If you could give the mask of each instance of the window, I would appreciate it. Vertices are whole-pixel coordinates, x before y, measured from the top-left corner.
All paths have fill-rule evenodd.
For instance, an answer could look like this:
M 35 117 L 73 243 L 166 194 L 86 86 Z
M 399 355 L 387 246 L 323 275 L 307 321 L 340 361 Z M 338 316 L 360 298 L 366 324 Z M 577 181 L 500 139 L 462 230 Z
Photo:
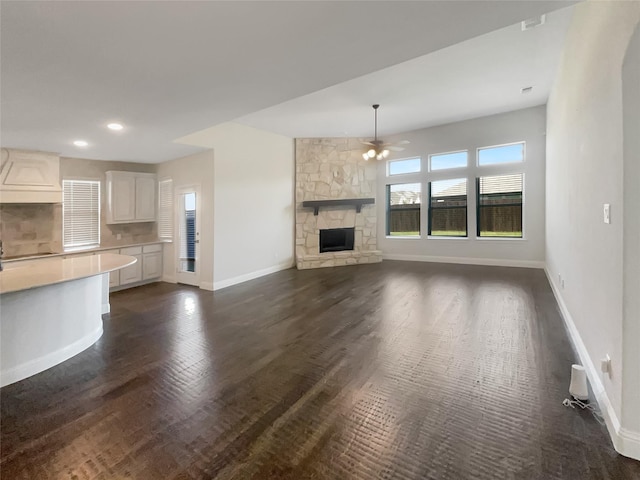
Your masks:
M 63 180 L 63 244 L 65 248 L 100 245 L 100 182 L 96 181 L 74 180 Z
M 429 156 L 430 171 L 456 168 L 467 167 L 468 163 L 468 151 L 461 151 L 459 152 L 455 152 L 432 155 Z
M 173 240 L 173 198 L 172 179 L 167 179 L 159 182 L 158 195 L 158 236 L 160 239 Z
M 389 161 L 388 164 L 388 175 L 398 175 L 412 173 L 417 173 L 421 171 L 421 157 L 408 159 Z
M 479 237 L 522 237 L 523 174 L 518 174 L 484 177 L 477 178 L 477 206 L 478 210 L 477 233 Z
M 482 148 L 478 149 L 478 165 L 481 166 L 520 162 L 524 161 L 524 150 L 525 146 L 524 142 L 519 143 L 493 147 Z
M 467 179 L 449 179 L 429 183 L 429 228 L 428 235 L 433 236 L 467 237 Z
M 387 185 L 387 235 L 396 236 L 420 236 L 420 215 L 421 193 L 421 183 L 412 183 L 410 184 L 403 184 Z

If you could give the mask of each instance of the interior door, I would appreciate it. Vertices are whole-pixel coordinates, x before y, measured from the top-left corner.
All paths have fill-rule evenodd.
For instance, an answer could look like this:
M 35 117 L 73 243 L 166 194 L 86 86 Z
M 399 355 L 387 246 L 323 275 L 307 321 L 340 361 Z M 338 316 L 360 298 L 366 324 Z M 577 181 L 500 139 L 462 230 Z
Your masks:
M 200 235 L 199 231 L 200 225 L 199 219 L 200 203 L 200 191 L 199 186 L 190 186 L 188 187 L 181 187 L 176 189 L 176 221 L 178 237 L 178 242 L 176 250 L 176 260 L 177 270 L 176 279 L 178 283 L 182 283 L 190 285 L 199 286 L 200 280 L 200 267 L 199 263 L 200 255 Z

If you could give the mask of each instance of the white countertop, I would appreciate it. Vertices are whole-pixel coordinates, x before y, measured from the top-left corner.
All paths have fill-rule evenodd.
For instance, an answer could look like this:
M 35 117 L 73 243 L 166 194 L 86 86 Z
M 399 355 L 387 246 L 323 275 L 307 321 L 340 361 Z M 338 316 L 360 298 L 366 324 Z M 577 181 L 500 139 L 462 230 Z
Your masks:
M 36 254 L 2 259 L 2 263 L 3 265 L 11 263 L 43 259 L 49 259 L 57 257 L 87 254 L 96 252 L 112 250 L 116 250 L 133 247 L 150 245 L 168 243 L 172 243 L 167 240 L 157 240 L 155 241 L 145 242 L 141 243 L 127 244 L 111 246 L 102 246 L 85 249 L 80 249 L 57 253 L 40 254 Z
M 27 263 L 23 265 L 16 263 L 9 266 L 5 264 L 5 270 L 0 273 L 0 293 L 8 293 L 65 282 L 101 274 L 123 268 L 133 264 L 138 260 L 134 257 L 116 254 L 98 254 L 94 255 L 69 258 L 65 259 L 57 257 L 51 258 L 44 261 Z

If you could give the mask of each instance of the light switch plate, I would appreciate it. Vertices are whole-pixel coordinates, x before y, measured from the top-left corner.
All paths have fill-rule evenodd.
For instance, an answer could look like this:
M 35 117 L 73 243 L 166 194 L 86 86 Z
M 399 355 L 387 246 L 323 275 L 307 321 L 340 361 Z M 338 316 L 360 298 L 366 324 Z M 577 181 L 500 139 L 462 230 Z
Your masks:
M 611 223 L 610 212 L 610 204 L 604 204 L 603 207 L 604 222 L 605 224 L 609 224 Z

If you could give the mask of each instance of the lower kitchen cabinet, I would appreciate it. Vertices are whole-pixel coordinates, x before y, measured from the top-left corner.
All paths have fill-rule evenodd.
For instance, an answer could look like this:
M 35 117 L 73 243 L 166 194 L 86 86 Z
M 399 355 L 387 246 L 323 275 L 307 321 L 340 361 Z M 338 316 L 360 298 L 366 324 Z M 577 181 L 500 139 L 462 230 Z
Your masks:
M 119 281 L 118 285 L 112 285 L 110 281 L 110 288 L 118 287 L 120 289 L 126 286 L 159 279 L 162 275 L 162 244 L 154 244 L 150 245 L 123 248 L 118 251 L 123 255 L 129 255 L 135 257 L 138 261 L 132 265 L 119 270 Z
M 128 284 L 142 281 L 142 247 L 130 247 L 126 248 L 120 249 L 120 254 L 132 256 L 136 258 L 137 262 L 127 267 L 120 269 L 120 286 Z
M 143 280 L 147 280 L 160 277 L 162 274 L 162 246 L 158 244 L 154 245 L 148 245 L 143 247 L 142 274 Z

